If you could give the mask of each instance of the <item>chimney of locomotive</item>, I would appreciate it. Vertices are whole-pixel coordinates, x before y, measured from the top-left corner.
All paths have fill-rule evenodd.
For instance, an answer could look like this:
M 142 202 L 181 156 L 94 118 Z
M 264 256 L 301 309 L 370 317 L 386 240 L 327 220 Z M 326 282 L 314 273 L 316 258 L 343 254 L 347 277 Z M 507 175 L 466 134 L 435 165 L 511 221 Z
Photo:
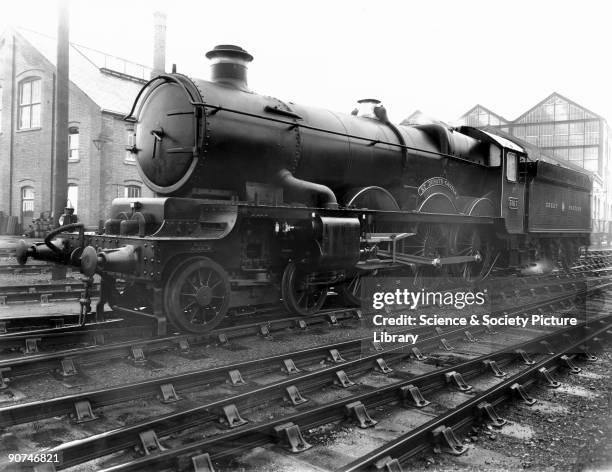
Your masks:
M 206 53 L 206 57 L 212 61 L 211 66 L 211 79 L 212 81 L 231 85 L 243 91 L 249 91 L 247 81 L 247 71 L 248 63 L 253 60 L 253 56 L 239 46 L 231 45 L 217 45 L 210 51 Z
M 154 13 L 154 29 L 153 34 L 154 38 L 153 61 L 153 68 L 151 72 L 151 78 L 152 78 L 165 73 L 166 43 L 166 14 L 158 11 Z

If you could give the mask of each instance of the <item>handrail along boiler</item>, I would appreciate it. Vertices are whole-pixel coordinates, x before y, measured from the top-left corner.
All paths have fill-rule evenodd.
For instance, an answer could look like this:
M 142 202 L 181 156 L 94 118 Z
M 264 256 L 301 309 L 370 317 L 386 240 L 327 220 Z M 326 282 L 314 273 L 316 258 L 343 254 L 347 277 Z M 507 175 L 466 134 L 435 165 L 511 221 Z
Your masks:
M 102 233 L 56 231 L 45 243 L 20 246 L 18 258 L 24 264 L 28 257 L 78 266 L 85 275 L 100 274 L 103 285 L 98 314 L 106 303 L 155 316 L 161 333 L 167 320 L 181 331 L 207 333 L 229 312 L 281 299 L 288 311 L 303 315 L 320 310 L 333 286 L 344 304 L 360 304 L 360 283 L 364 275 L 380 272 L 409 276 L 417 288 L 449 274 L 473 283 L 488 275 L 493 264 L 511 266 L 542 258 L 568 265 L 589 238 L 591 182 L 585 174 L 531 159 L 523 148 L 513 141 L 473 127 L 450 128 L 440 123 L 407 126 L 391 124 L 384 107 L 375 99 L 360 100 L 351 115 L 295 104 L 252 92 L 247 86 L 247 64 L 254 58 L 238 46 L 221 45 L 206 54 L 212 61 L 212 81 L 197 80 L 178 73 L 158 75 L 142 88 L 127 119 L 135 123 L 136 140 L 132 148 L 142 180 L 156 194 L 156 198 L 116 198 Z

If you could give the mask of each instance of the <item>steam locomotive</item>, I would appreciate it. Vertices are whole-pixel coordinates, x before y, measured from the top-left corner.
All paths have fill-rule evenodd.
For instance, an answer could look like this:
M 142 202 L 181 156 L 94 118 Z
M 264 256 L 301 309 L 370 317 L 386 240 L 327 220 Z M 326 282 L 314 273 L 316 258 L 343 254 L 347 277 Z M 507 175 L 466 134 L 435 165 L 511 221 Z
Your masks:
M 344 304 L 359 305 L 362 278 L 371 273 L 408 275 L 417 287 L 450 275 L 473 283 L 487 276 L 494 266 L 518 266 L 540 258 L 568 265 L 589 238 L 591 182 L 586 175 L 530 158 L 524 148 L 509 139 L 472 127 L 450 128 L 439 123 L 405 126 L 390 123 L 385 108 L 375 99 L 360 100 L 352 114 L 342 114 L 259 95 L 248 88 L 246 70 L 253 57 L 240 47 L 221 44 L 206 54 L 212 62 L 212 81 L 196 80 L 175 72 L 156 76 L 142 88 L 126 120 L 135 122 L 135 143 L 132 148 L 143 182 L 158 195 L 154 198 L 115 198 L 103 232 L 89 233 L 76 222 L 49 233 L 43 242 L 29 247 L 22 242 L 17 257 L 22 264 L 30 257 L 78 267 L 86 275 L 100 274 L 102 288 L 98 311 L 109 305 L 148 314 L 158 320 L 159 333 L 164 333 L 166 321 L 186 332 L 207 333 L 229 313 L 264 303 L 283 303 L 289 312 L 305 315 L 321 309 L 329 293 L 337 293 Z

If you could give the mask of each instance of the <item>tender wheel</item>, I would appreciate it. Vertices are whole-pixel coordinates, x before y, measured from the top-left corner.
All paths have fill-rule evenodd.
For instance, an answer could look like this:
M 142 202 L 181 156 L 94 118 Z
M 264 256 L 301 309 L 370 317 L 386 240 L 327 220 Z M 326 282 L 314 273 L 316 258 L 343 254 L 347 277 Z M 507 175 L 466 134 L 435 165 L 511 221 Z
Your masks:
M 459 226 L 453 232 L 451 239 L 451 249 L 454 255 L 461 256 L 471 256 L 480 255 L 480 261 L 457 265 L 454 272 L 466 281 L 470 283 L 477 282 L 486 276 L 491 260 L 492 251 L 490 242 L 486 236 L 481 234 L 478 229 L 468 226 Z
M 320 310 L 327 296 L 327 285 L 315 285 L 308 282 L 308 274 L 299 270 L 293 261 L 288 263 L 284 271 L 281 284 L 281 292 L 284 305 L 289 312 L 304 316 L 314 313 Z
M 230 285 L 227 273 L 219 264 L 206 257 L 192 257 L 177 266 L 171 274 L 164 287 L 164 300 L 169 321 L 181 330 L 194 333 L 206 333 L 218 325 L 227 313 L 230 299 Z
M 406 241 L 402 248 L 403 252 L 419 256 L 430 258 L 436 258 L 448 255 L 448 238 L 444 230 L 440 225 L 432 224 L 420 225 L 415 236 Z M 421 265 L 415 265 L 412 273 L 413 285 L 417 288 L 423 288 L 434 289 L 442 283 L 447 272 L 447 267 L 438 268 L 440 267 Z
M 560 251 L 559 258 L 561 265 L 564 269 L 569 269 L 574 266 L 577 261 L 579 257 L 579 246 L 574 240 L 566 239 L 561 242 L 560 247 Z

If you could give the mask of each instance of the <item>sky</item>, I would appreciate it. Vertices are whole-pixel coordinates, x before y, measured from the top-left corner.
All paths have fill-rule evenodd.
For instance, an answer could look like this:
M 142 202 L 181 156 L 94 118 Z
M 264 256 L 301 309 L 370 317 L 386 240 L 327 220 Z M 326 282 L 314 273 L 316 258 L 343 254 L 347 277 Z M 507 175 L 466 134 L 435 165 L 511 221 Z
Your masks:
M 202 78 L 209 78 L 209 64 L 204 54 L 218 44 L 238 44 L 255 57 L 249 69 L 249 85 L 254 91 L 297 103 L 350 112 L 359 98 L 379 98 L 386 107 L 392 121 L 398 122 L 417 109 L 433 117 L 452 124 L 464 113 L 478 103 L 509 119 L 514 119 L 553 92 L 558 92 L 612 121 L 612 3 L 605 0 L 524 0 L 500 1 L 462 0 L 344 1 L 233 0 L 217 1 L 107 0 L 103 1 L 71 0 L 70 41 L 147 65 L 152 65 L 153 11 L 160 10 L 167 14 L 167 70 L 175 63 L 179 72 Z M 57 28 L 57 0 L 0 0 L 0 32 L 8 25 L 20 26 L 55 36 Z

